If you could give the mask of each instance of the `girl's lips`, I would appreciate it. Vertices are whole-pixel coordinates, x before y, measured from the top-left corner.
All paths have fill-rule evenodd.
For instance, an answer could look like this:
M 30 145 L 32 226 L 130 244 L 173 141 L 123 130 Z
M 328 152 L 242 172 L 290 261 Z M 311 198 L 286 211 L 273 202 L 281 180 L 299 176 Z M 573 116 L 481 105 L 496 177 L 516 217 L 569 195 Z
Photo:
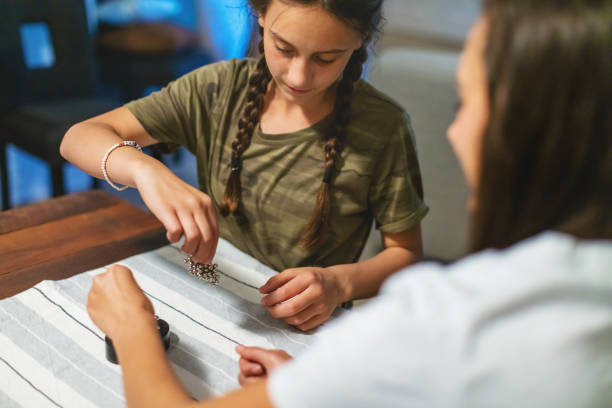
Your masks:
M 300 90 L 292 87 L 286 84 L 284 85 L 293 93 L 300 94 L 304 94 L 309 92 L 309 90 Z

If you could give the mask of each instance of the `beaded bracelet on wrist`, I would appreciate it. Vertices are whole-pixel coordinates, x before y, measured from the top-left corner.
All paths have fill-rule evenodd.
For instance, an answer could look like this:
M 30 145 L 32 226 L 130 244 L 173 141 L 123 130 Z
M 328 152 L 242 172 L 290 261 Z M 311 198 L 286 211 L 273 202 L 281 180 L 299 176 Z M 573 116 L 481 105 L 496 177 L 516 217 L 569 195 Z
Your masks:
M 134 141 L 123 141 L 112 146 L 107 150 L 101 162 L 101 170 L 104 177 L 108 184 L 116 190 L 121 191 L 127 189 L 127 186 L 120 187 L 115 184 L 110 178 L 108 174 L 107 168 L 107 162 L 109 157 L 112 152 L 118 148 L 126 146 L 135 148 L 141 152 L 142 152 L 142 147 Z

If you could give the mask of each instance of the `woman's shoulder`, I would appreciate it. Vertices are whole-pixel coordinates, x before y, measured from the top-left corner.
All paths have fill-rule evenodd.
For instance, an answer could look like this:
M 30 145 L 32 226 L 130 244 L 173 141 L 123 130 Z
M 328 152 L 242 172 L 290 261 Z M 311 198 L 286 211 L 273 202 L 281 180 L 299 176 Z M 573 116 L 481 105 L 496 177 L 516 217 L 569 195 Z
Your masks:
M 612 240 L 589 240 L 581 239 L 569 234 L 553 231 L 545 231 L 520 242 L 508 248 L 500 250 L 486 250 L 468 257 L 452 266 L 458 274 L 471 269 L 482 269 L 481 266 L 489 267 L 496 266 L 500 273 L 519 274 L 525 274 L 527 279 L 532 276 L 540 274 L 545 275 L 547 279 L 555 276 L 560 278 L 567 277 L 575 278 L 581 275 L 591 275 L 595 278 L 603 278 L 611 282 L 610 276 L 605 276 L 604 272 L 612 273 L 612 271 L 604 271 L 606 265 L 612 265 Z
M 407 269 L 389 279 L 385 286 L 392 292 L 403 293 L 409 287 L 418 288 L 425 281 L 436 282 L 447 288 L 462 289 L 456 292 L 460 297 L 467 294 L 471 300 L 476 296 L 496 301 L 518 295 L 537 292 L 556 286 L 573 286 L 587 288 L 606 288 L 612 295 L 612 241 L 582 240 L 567 234 L 550 231 L 546 231 L 503 250 L 490 249 L 468 256 L 454 263 L 445 266 L 431 263 L 427 263 Z
M 366 311 L 380 336 L 369 341 L 391 350 L 402 350 L 390 356 L 397 367 L 418 367 L 419 372 L 405 378 L 443 378 L 467 403 L 481 401 L 483 389 L 490 395 L 505 395 L 513 402 L 507 406 L 524 406 L 531 395 L 515 393 L 516 389 L 538 389 L 540 397 L 552 401 L 560 395 L 558 384 L 575 384 L 575 378 L 587 379 L 576 387 L 562 389 L 563 399 L 571 398 L 578 392 L 589 393 L 611 383 L 605 375 L 609 367 L 598 363 L 602 357 L 612 355 L 612 344 L 609 340 L 612 323 L 612 241 L 587 241 L 557 232 L 545 232 L 503 250 L 486 250 L 447 266 L 425 264 L 404 270 L 388 279 L 379 297 Z M 473 373 L 497 373 L 486 380 L 483 387 L 465 387 Z M 552 379 L 543 384 L 542 378 Z

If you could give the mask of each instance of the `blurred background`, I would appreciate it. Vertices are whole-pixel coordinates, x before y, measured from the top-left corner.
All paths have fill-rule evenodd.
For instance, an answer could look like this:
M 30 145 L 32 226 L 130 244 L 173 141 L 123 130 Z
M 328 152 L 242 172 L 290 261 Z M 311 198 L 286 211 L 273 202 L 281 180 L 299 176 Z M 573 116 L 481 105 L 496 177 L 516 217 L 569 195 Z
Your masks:
M 247 56 L 254 31 L 254 20 L 244 0 L 1 0 L 0 5 L 0 162 L 3 210 L 60 195 L 96 187 L 102 188 L 142 206 L 137 192 L 131 189 L 119 193 L 60 159 L 58 149 L 60 140 L 68 125 L 155 91 L 175 78 L 200 66 L 219 60 Z M 432 210 L 423 225 L 426 251 L 430 257 L 451 261 L 464 253 L 467 219 L 464 207 L 467 191 L 458 165 L 445 136 L 446 128 L 452 121 L 456 102 L 454 74 L 464 39 L 479 10 L 479 0 L 385 0 L 386 25 L 368 65 L 367 79 L 402 105 L 412 117 L 425 188 L 426 200 Z M 194 158 L 185 149 L 171 155 L 162 155 L 151 151 L 188 183 L 197 184 Z
M 243 0 L 48 0 L 34 1 L 8 0 L 0 5 L 0 19 L 11 20 L 1 25 L 6 33 L 0 40 L 2 67 L 7 73 L 0 82 L 15 84 L 11 92 L 4 92 L 0 121 L 1 139 L 5 147 L 6 171 L 7 197 L 3 197 L 3 208 L 23 205 L 61 194 L 92 188 L 92 179 L 66 162 L 60 164 L 64 188 L 54 188 L 54 162 L 59 160 L 59 153 L 51 146 L 41 152 L 35 148 L 51 137 L 51 145 L 57 145 L 63 129 L 52 135 L 28 134 L 43 132 L 50 126 L 62 127 L 63 123 L 40 123 L 40 129 L 22 130 L 16 119 L 31 123 L 34 109 L 39 115 L 47 106 L 30 106 L 45 104 L 57 107 L 66 100 L 82 99 L 84 95 L 73 95 L 58 83 L 63 81 L 68 89 L 92 81 L 93 89 L 86 97 L 105 101 L 109 109 L 158 89 L 173 79 L 198 67 L 217 60 L 244 57 L 249 43 L 252 21 Z M 195 183 L 195 170 L 190 155 L 181 152 L 168 162 L 189 181 Z M 80 73 L 60 71 L 44 76 L 59 65 L 81 66 L 93 79 L 75 81 Z M 53 90 L 33 95 L 34 87 L 47 87 Z M 11 63 L 8 59 L 23 59 L 23 64 Z M 88 41 L 73 41 L 75 36 L 86 37 Z M 126 199 L 135 200 L 136 195 L 127 193 Z M 74 111 L 80 108 L 73 106 L 66 109 Z M 107 188 L 99 182 L 98 187 Z

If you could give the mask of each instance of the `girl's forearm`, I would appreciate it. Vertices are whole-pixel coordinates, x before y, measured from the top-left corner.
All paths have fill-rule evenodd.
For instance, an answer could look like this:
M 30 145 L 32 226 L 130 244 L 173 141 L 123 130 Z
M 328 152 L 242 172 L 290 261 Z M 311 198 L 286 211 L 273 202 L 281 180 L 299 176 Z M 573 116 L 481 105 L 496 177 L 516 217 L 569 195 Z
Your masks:
M 421 260 L 421 254 L 404 247 L 398 246 L 386 248 L 377 255 L 365 261 L 350 264 L 338 265 L 327 268 L 331 271 L 336 274 L 342 291 L 342 301 L 371 297 L 376 295 L 385 279 L 395 272 L 405 267 L 418 262 Z
M 111 126 L 101 123 L 82 122 L 71 127 L 65 135 L 60 146 L 60 153 L 65 159 L 92 176 L 102 179 L 101 163 L 104 156 L 110 147 L 123 141 Z M 135 187 L 134 174 L 139 166 L 161 164 L 156 160 L 131 147 L 122 147 L 114 150 L 109 156 L 106 165 L 107 172 L 112 181 L 119 184 Z

